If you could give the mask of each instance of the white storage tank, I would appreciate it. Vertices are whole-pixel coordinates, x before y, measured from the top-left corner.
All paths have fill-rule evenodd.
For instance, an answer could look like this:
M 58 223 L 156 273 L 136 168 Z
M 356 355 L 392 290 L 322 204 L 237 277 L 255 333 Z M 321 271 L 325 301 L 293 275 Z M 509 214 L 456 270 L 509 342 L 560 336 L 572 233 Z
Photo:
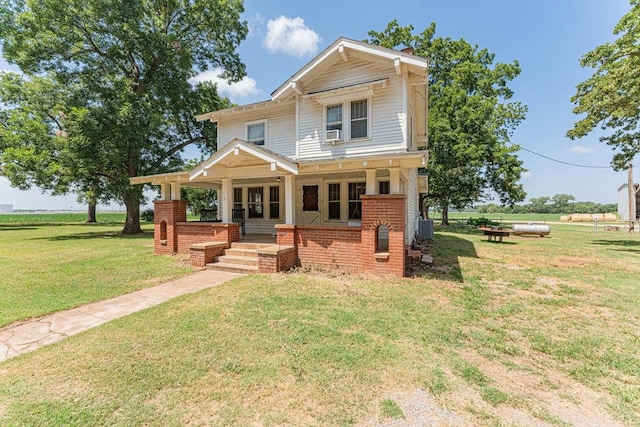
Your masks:
M 540 235 L 538 236 L 548 235 L 550 232 L 550 226 L 547 224 L 513 224 L 513 234 L 528 235 Z

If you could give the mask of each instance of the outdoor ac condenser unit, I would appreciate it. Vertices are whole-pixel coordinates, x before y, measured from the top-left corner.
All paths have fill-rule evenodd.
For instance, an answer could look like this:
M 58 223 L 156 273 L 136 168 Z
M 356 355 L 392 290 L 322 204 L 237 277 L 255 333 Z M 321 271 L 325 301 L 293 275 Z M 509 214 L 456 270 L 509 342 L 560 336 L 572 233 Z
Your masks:
M 427 239 L 434 239 L 434 221 L 429 219 L 425 220 L 419 220 L 418 235 L 420 238 Z

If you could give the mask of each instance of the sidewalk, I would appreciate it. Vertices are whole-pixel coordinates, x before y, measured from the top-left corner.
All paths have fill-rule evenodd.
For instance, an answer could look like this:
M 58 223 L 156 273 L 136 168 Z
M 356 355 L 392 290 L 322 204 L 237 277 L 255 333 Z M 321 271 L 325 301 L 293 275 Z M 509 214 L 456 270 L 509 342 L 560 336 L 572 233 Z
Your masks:
M 61 340 L 107 322 L 156 305 L 182 295 L 195 292 L 216 286 L 235 278 L 243 276 L 241 274 L 207 270 L 203 270 L 184 277 L 153 287 L 68 310 L 55 313 L 47 316 L 0 328 L 0 362 L 12 357 L 35 350 L 41 347 Z

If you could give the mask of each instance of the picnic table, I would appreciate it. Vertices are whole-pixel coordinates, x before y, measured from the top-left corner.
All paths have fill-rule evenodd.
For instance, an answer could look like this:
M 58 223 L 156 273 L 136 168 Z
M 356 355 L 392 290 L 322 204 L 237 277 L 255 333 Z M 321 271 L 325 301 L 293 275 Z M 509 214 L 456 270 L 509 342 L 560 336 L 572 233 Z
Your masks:
M 510 234 L 510 230 L 501 229 L 493 228 L 478 228 L 482 231 L 484 235 L 488 236 L 488 241 L 494 241 L 500 243 L 503 241 L 503 237 L 508 237 Z

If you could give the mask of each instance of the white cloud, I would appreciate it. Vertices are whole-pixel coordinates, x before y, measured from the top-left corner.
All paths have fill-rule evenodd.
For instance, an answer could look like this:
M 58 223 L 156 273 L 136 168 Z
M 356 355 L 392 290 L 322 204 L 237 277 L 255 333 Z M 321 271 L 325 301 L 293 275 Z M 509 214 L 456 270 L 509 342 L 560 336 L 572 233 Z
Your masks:
M 248 37 L 260 36 L 263 32 L 263 28 L 266 20 L 263 16 L 258 13 L 247 19 L 249 33 L 248 31 Z
M 521 174 L 521 178 L 526 179 L 530 178 L 532 177 L 532 173 L 530 171 L 526 171 Z
M 291 18 L 283 16 L 267 21 L 267 34 L 264 39 L 263 44 L 272 52 L 281 52 L 295 56 L 300 58 L 306 55 L 313 55 L 318 51 L 318 47 L 322 40 L 318 33 L 306 26 L 303 19 L 299 17 Z
M 256 80 L 250 77 L 244 77 L 241 81 L 230 84 L 224 79 L 219 76 L 224 72 L 220 69 L 212 69 L 204 72 L 189 80 L 193 84 L 205 81 L 210 81 L 217 84 L 218 92 L 219 94 L 227 96 L 235 100 L 259 93 L 261 91 L 257 88 L 257 84 Z
M 580 154 L 586 154 L 596 151 L 592 148 L 578 145 L 574 146 L 569 150 L 569 151 Z

